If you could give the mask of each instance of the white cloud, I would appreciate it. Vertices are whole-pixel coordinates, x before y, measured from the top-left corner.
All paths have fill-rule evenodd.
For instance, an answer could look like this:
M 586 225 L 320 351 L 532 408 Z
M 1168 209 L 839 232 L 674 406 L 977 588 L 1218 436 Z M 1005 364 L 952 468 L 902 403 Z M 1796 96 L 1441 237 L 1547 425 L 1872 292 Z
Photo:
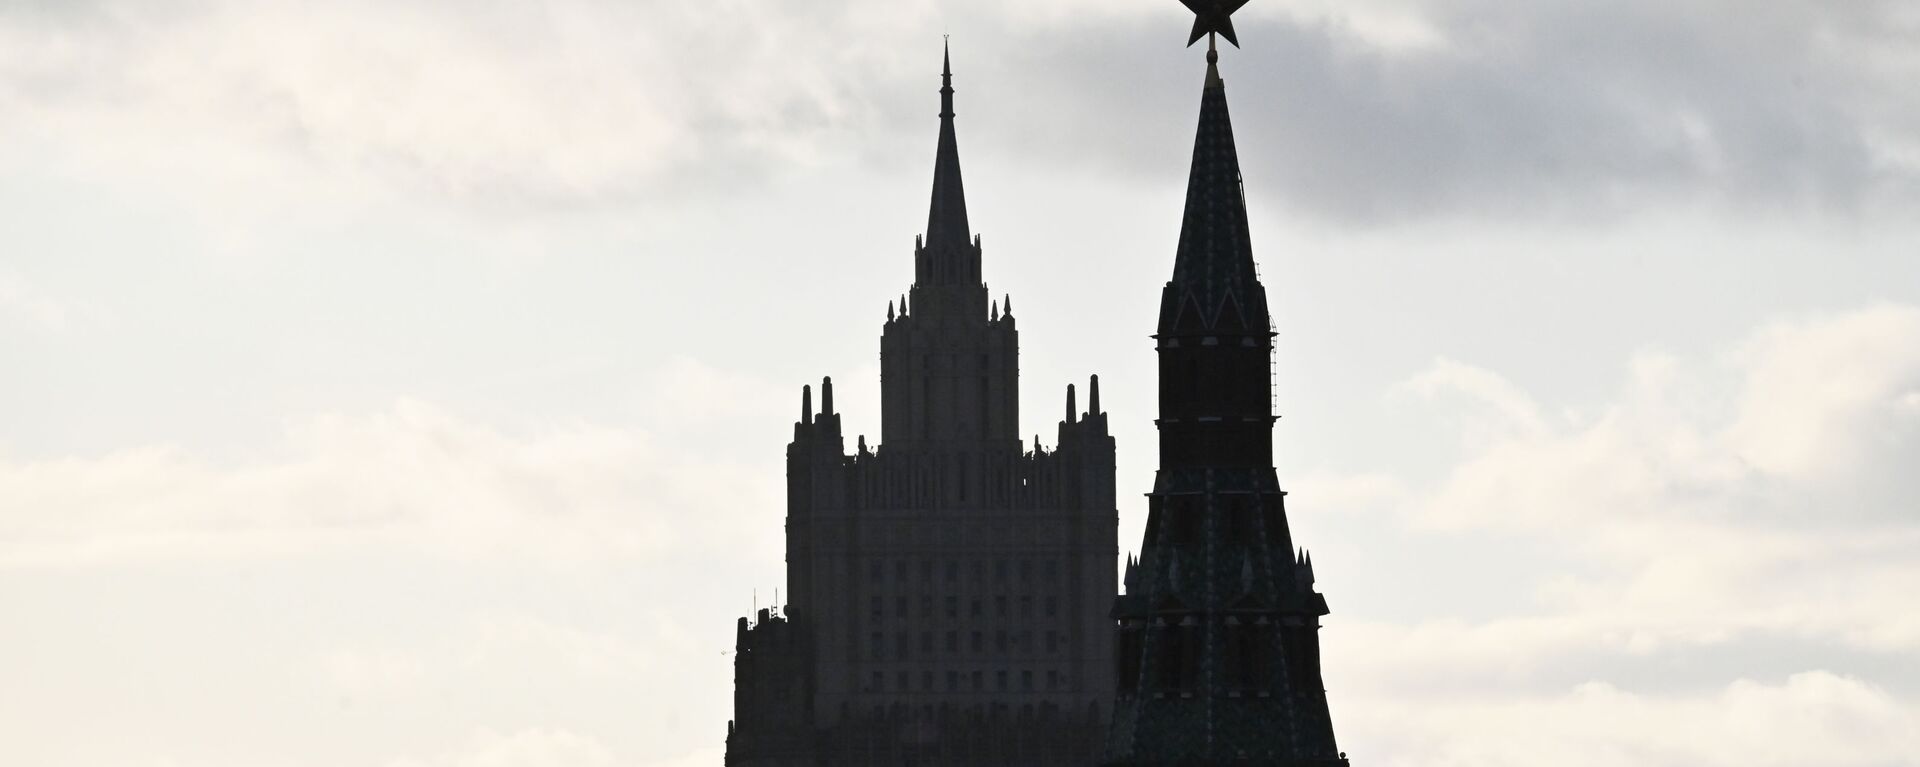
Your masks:
M 1590 682 L 1553 696 L 1498 699 L 1460 698 L 1437 704 L 1427 701 L 1370 701 L 1367 707 L 1339 707 L 1346 743 L 1367 742 L 1370 753 L 1355 752 L 1354 757 L 1387 767 L 1516 767 L 1546 764 L 1569 767 L 1793 767 L 1816 764 L 1837 767 L 1891 767 L 1907 764 L 1920 749 L 1920 709 L 1864 681 L 1823 672 L 1806 672 L 1774 685 L 1742 678 L 1713 693 L 1693 695 L 1652 695 L 1635 693 L 1601 682 Z
M 105 313 L 94 307 L 79 305 L 50 296 L 19 274 L 0 268 L 0 325 L 9 324 L 8 320 L 22 323 L 36 330 L 48 332 L 60 332 L 88 325 L 97 325 L 105 320 Z
M 865 42 L 922 22 L 928 9 L 894 3 L 868 3 L 855 13 L 818 15 L 773 3 L 583 2 L 541 4 L 212 2 L 191 4 L 89 3 L 64 12 L 0 11 L 0 124 L 50 143 L 104 173 L 167 176 L 174 187 L 196 187 L 210 179 L 287 192 L 283 177 L 364 172 L 473 203 L 572 204 L 636 195 L 669 195 L 688 185 L 706 185 L 770 158 L 782 164 L 806 161 L 821 150 L 821 134 L 861 112 L 865 98 L 850 72 L 889 72 L 889 53 Z
M 1840 517 L 1885 515 L 1913 499 L 1916 478 L 1899 469 L 1920 457 L 1920 423 L 1904 405 L 1920 387 L 1920 308 L 1885 305 L 1838 317 L 1775 325 L 1762 331 L 1724 362 L 1693 365 L 1655 354 L 1636 359 L 1624 396 L 1592 417 L 1542 418 L 1542 407 L 1496 374 L 1447 360 L 1415 378 L 1407 387 L 1429 396 L 1459 396 L 1487 406 L 1466 410 L 1466 428 L 1485 448 L 1461 465 L 1420 513 L 1423 522 L 1446 525 L 1573 525 L 1580 529 L 1648 518 L 1675 524 L 1711 521 L 1757 529 L 1785 521 L 1814 524 Z M 1724 379 L 1737 388 L 1714 389 Z
M 611 767 L 622 762 L 603 744 L 592 737 L 564 730 L 537 728 L 506 734 L 489 731 L 479 731 L 465 748 L 422 759 L 404 758 L 391 761 L 387 767 Z
M 361 415 L 323 414 L 290 421 L 283 445 L 249 461 L 223 462 L 163 445 L 123 449 L 96 457 L 0 461 L 0 566 L 115 564 L 156 558 L 246 557 L 340 548 L 399 546 L 440 556 L 528 559 L 552 563 L 716 550 L 766 538 L 758 524 L 782 507 L 777 466 L 751 465 L 734 457 L 689 448 L 671 431 L 654 432 L 563 422 L 517 434 L 460 418 L 432 404 L 403 399 L 387 411 Z M 720 414 L 740 407 L 736 389 L 747 384 L 688 360 L 668 366 L 657 401 L 694 413 Z M 701 397 L 681 384 L 693 380 L 735 382 Z M 697 423 L 665 420 L 661 426 L 697 427 Z
M 1920 308 L 1888 305 L 1825 322 L 1780 324 L 1766 330 L 1743 350 L 1741 362 L 1750 373 L 1737 420 L 1728 429 L 1727 439 L 1740 457 L 1760 471 L 1832 490 L 1842 490 L 1845 484 L 1877 481 L 1920 463 L 1920 419 L 1910 405 L 1920 394 Z
M 1700 361 L 1649 352 L 1633 359 L 1619 395 L 1588 414 L 1555 409 L 1495 373 L 1444 359 L 1395 391 L 1426 398 L 1432 418 L 1459 422 L 1464 455 L 1434 487 L 1404 487 L 1383 510 L 1378 494 L 1330 497 L 1361 512 L 1323 523 L 1361 528 L 1344 533 L 1363 547 L 1383 529 L 1412 536 L 1413 546 L 1465 546 L 1418 579 L 1394 581 L 1445 617 L 1415 621 L 1348 613 L 1328 621 L 1328 677 L 1348 745 L 1392 765 L 1889 765 L 1909 764 L 1920 748 L 1920 678 L 1891 660 L 1920 651 L 1920 623 L 1909 608 L 1920 587 L 1920 517 L 1912 514 L 1920 480 L 1912 471 L 1920 425 L 1905 406 L 1920 383 L 1920 308 L 1887 305 L 1769 325 L 1724 355 Z M 1526 586 L 1491 607 L 1465 585 L 1468 566 Z M 1379 555 L 1357 550 L 1323 556 L 1322 585 L 1338 594 L 1336 568 L 1390 567 Z

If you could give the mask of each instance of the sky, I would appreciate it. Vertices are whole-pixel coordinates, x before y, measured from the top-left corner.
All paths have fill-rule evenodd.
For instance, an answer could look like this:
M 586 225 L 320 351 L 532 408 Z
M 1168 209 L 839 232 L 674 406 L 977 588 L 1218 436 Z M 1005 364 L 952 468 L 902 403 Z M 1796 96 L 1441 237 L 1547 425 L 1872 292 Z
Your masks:
M 1121 547 L 1137 547 L 1154 464 L 1152 325 L 1173 254 L 1205 63 L 1172 0 L 331 2 L 264 0 L 0 0 L 0 681 L 0 763 L 49 767 L 676 767 L 719 764 L 729 711 L 734 618 L 775 602 L 782 576 L 783 456 L 803 385 L 832 375 L 849 435 L 878 433 L 878 337 L 888 300 L 907 288 L 932 176 L 941 35 L 951 35 L 961 156 L 987 280 L 1021 318 L 1023 429 L 1050 443 L 1066 386 L 1098 373 L 1119 450 Z M 1340 746 L 1369 767 L 1891 767 L 1920 761 L 1920 204 L 1920 6 L 1882 0 L 1257 0 L 1235 16 L 1242 48 L 1222 51 L 1259 263 L 1278 325 L 1276 466 L 1331 608 L 1322 632 L 1326 680 Z

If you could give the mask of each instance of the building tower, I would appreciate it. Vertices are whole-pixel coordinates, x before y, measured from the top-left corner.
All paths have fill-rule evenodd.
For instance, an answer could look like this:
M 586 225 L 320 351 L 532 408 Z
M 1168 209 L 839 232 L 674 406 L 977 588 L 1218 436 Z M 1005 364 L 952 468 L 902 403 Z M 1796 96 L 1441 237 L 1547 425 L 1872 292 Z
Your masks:
M 1347 763 L 1336 747 L 1319 667 L 1318 619 L 1329 610 L 1315 589 L 1311 560 L 1294 546 L 1273 464 L 1270 362 L 1273 335 L 1265 292 L 1252 259 L 1246 208 L 1225 91 L 1212 41 L 1173 276 L 1163 289 L 1157 332 L 1160 465 L 1149 500 L 1149 515 L 1138 560 L 1126 563 L 1125 588 L 1112 610 L 1118 625 L 1118 692 L 1106 758 L 1113 765 L 1207 765 L 1237 763 L 1330 767 Z M 1201 14 L 1192 39 L 1217 32 L 1237 44 L 1227 14 L 1246 0 L 1184 0 Z
M 727 765 L 1087 765 L 1099 760 L 1114 693 L 1111 609 L 1117 552 L 1114 447 L 1100 403 L 1097 376 L 1089 382 L 1086 411 L 1079 411 L 1070 385 L 1054 450 L 1024 444 L 1019 431 L 1017 332 L 1011 301 L 992 302 L 981 272 L 982 241 L 970 231 L 955 134 L 951 67 L 945 64 L 933 188 L 926 231 L 914 249 L 914 284 L 888 312 L 881 336 L 881 443 L 870 447 L 863 436 L 847 454 L 830 380 L 821 381 L 818 412 L 807 387 L 788 453 L 787 592 L 785 611 L 763 610 L 737 626 L 735 720 L 728 725 Z

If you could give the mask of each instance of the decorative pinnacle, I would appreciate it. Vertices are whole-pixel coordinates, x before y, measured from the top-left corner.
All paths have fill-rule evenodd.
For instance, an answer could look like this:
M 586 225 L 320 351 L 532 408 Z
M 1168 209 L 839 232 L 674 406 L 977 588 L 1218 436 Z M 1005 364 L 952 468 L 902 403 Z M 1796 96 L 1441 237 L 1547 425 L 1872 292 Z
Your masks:
M 1224 83 L 1220 77 L 1217 64 L 1218 60 L 1218 54 L 1213 39 L 1209 35 L 1209 49 L 1206 56 L 1207 70 L 1204 84 L 1206 88 L 1224 88 Z
M 1239 44 L 1231 20 L 1231 15 L 1246 4 L 1249 0 L 1180 0 L 1186 7 L 1197 15 L 1190 36 L 1189 47 L 1205 35 L 1210 37 L 1216 34 L 1224 37 L 1237 48 Z M 1211 64 L 1218 56 L 1212 52 L 1211 41 L 1209 60 Z
M 952 76 L 950 64 L 950 47 L 943 35 L 943 67 L 942 78 L 943 84 L 940 92 L 942 97 L 942 107 L 941 118 L 949 119 L 953 117 L 953 90 L 951 82 Z

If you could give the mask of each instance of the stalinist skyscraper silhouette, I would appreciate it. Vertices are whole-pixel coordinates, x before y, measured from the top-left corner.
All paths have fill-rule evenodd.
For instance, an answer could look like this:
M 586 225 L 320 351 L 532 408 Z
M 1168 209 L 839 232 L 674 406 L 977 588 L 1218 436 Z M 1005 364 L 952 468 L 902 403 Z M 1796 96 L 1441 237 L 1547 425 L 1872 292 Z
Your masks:
M 1116 585 L 1115 446 L 1101 408 L 1097 376 L 1089 381 L 1084 413 L 1069 385 L 1053 448 L 1024 444 L 1019 425 L 1018 338 L 1011 300 L 992 301 L 982 274 L 982 242 L 970 229 L 957 143 L 951 65 L 943 62 L 940 122 L 926 235 L 914 248 L 912 287 L 887 313 L 881 336 L 881 443 L 847 452 L 830 380 L 821 381 L 818 413 L 807 389 L 787 456 L 787 606 L 738 621 L 734 720 L 729 727 L 726 762 L 735 767 L 902 765 L 1056 766 L 1093 764 L 1099 757 L 1113 699 L 1113 638 L 1108 615 Z
M 1210 40 L 1199 119 L 1172 277 L 1162 290 L 1157 332 L 1160 458 L 1138 561 L 1129 563 L 1113 614 L 1119 625 L 1118 697 L 1108 738 L 1107 764 L 1134 766 L 1261 764 L 1293 767 L 1346 765 L 1336 746 L 1320 670 L 1318 621 L 1329 609 L 1315 588 L 1311 558 L 1295 549 L 1273 461 L 1272 328 L 1266 293 L 1253 262 L 1245 195 L 1214 36 L 1238 45 L 1230 15 L 1247 0 L 1182 0 L 1198 15 L 1188 45 L 1205 36 Z

